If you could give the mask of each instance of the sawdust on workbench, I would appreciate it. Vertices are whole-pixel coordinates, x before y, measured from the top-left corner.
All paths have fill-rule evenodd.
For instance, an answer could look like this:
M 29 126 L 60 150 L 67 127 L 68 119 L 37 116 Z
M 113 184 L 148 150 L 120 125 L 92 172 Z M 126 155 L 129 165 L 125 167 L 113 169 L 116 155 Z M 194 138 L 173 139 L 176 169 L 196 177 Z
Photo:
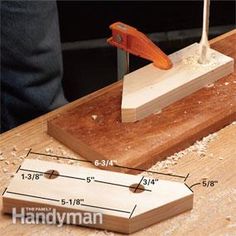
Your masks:
M 149 169 L 149 171 L 160 172 L 169 174 L 173 174 L 172 168 L 176 166 L 181 159 L 187 158 L 191 156 L 193 153 L 196 157 L 201 159 L 205 157 L 210 158 L 214 158 L 214 157 L 213 153 L 208 153 L 208 147 L 211 142 L 218 138 L 218 137 L 217 133 L 212 133 L 207 136 L 202 138 L 202 140 L 200 140 L 196 141 L 193 145 L 179 152 L 177 152 L 172 155 L 167 157 L 163 160 L 158 162 Z M 156 174 L 143 172 L 139 174 L 144 176 L 151 177 Z M 235 125 L 236 125 L 236 121 L 234 121 L 228 126 Z M 224 158 L 220 156 L 220 157 L 217 158 L 220 160 L 224 160 Z
M 223 202 L 227 205 L 232 206 L 232 202 L 236 202 L 236 190 L 231 186 L 226 186 L 224 191 L 218 192 L 213 196 L 209 196 L 207 203 L 208 207 L 204 208 L 202 207 L 206 202 L 205 196 L 197 196 L 194 201 L 195 206 L 191 213 L 185 213 L 173 218 L 166 220 L 159 225 L 155 225 L 156 230 L 160 229 L 160 235 L 166 236 L 175 235 L 176 229 L 181 228 L 185 229 L 188 233 L 188 228 L 194 221 L 200 227 L 206 228 L 207 233 L 207 224 L 201 225 L 204 222 L 211 222 L 211 216 L 209 209 L 216 211 L 222 223 L 226 225 L 227 229 L 236 229 L 235 209 L 224 207 L 225 208 L 219 207 L 219 203 Z M 170 172 L 171 167 L 175 167 L 180 160 L 185 160 L 189 155 L 193 153 L 195 157 L 203 160 L 205 158 L 212 158 L 213 154 L 208 152 L 208 147 L 212 142 L 218 138 L 218 133 L 208 135 L 201 140 L 194 143 L 195 144 L 186 149 L 166 158 L 165 160 L 158 162 L 149 170 Z M 25 159 L 25 155 L 30 149 L 26 148 L 21 152 L 17 146 L 13 146 L 11 150 L 6 151 L 6 149 L 0 150 L 0 164 L 3 173 L 9 177 L 8 180 L 15 175 L 13 173 L 9 173 L 8 168 L 13 165 L 18 165 Z M 58 143 L 57 146 L 49 144 L 46 148 L 44 147 L 41 152 L 63 156 L 71 157 L 76 159 L 79 156 Z M 152 227 L 149 227 L 137 233 L 140 235 L 156 235 L 156 231 L 153 231 Z M 92 230 L 90 235 L 114 235 L 114 233 L 101 230 Z M 79 165 L 79 162 L 71 160 L 59 160 L 55 157 L 51 158 L 57 162 L 67 163 L 75 165 Z M 201 217 L 205 216 L 204 219 L 199 220 L 199 211 L 204 211 L 204 214 L 201 212 Z M 45 160 L 44 157 L 35 155 L 34 158 Z M 219 161 L 224 160 L 224 157 L 218 156 Z M 6 158 L 9 152 L 11 154 L 11 158 Z M 236 125 L 236 120 L 231 125 Z M 161 229 L 165 229 L 163 233 Z M 53 138 L 51 141 L 54 142 Z
M 193 145 L 186 149 L 176 153 L 166 158 L 165 160 L 157 162 L 155 165 L 150 168 L 150 170 L 155 171 L 167 170 L 167 174 L 172 172 L 168 169 L 172 166 L 176 165 L 178 161 L 179 160 L 191 153 L 195 153 L 197 154 L 199 158 L 201 158 L 205 157 L 207 152 L 207 148 L 210 142 L 217 138 L 217 133 L 213 133 L 205 137 L 201 140 L 200 141 L 196 141 Z M 11 162 L 4 157 L 4 153 L 0 149 L 0 161 L 3 173 L 8 173 L 8 168 L 6 168 L 10 165 L 16 165 L 22 162 L 25 158 L 25 154 L 21 155 L 17 153 L 18 149 L 15 145 L 12 148 L 11 155 L 12 157 L 16 157 L 18 158 Z M 58 145 L 57 147 L 48 146 L 43 150 L 47 154 L 54 154 L 60 156 L 73 158 L 78 159 L 77 154 L 71 151 L 65 150 L 62 145 Z M 54 157 L 50 159 L 52 159 L 58 162 L 59 163 L 65 163 L 75 165 L 80 165 L 78 161 L 72 160 L 68 160 L 60 159 L 56 157 Z M 46 158 L 39 155 L 34 157 L 38 158 L 36 159 L 41 159 L 46 160 L 44 159 Z M 29 152 L 29 148 L 25 148 L 25 152 Z M 235 121 L 230 125 L 235 125 L 236 121 Z M 9 173 L 11 177 L 14 173 Z M 218 159 L 223 160 L 222 156 Z

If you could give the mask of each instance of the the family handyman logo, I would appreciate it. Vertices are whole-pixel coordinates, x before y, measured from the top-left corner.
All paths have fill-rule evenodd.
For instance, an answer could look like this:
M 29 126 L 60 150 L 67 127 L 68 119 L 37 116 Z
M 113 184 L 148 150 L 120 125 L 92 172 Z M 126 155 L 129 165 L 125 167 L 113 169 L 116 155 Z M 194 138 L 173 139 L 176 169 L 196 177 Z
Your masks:
M 22 224 L 54 224 L 58 226 L 58 227 L 62 227 L 64 223 L 65 224 L 89 225 L 103 224 L 103 217 L 102 213 L 94 212 L 58 212 L 56 209 L 52 208 L 21 208 L 20 211 L 13 207 L 12 212 L 12 221 L 14 225 L 18 222 Z

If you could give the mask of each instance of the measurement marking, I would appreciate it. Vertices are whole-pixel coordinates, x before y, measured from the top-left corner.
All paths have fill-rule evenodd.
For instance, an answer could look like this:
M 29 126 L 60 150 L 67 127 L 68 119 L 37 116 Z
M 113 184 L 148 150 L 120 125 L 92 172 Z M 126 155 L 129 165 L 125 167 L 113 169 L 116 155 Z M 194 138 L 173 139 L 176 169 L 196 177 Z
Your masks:
M 185 180 L 185 176 L 178 175 L 172 174 L 163 173 L 154 171 L 151 171 L 143 169 L 129 167 L 117 165 L 114 165 L 114 167 L 124 168 L 127 169 L 139 171 L 150 173 L 158 174 L 163 175 L 171 176 L 175 177 L 184 178 Z
M 59 175 L 61 174 L 57 175 L 58 176 L 68 178 L 76 179 L 81 180 L 85 180 L 85 178 L 76 177 L 64 175 Z
M 56 174 L 52 174 L 51 172 L 50 176 L 53 175 L 54 175 L 67 178 L 71 178 L 81 180 L 85 180 L 85 178 L 76 177 L 64 175 L 58 174 L 60 175 Z M 36 173 L 40 173 L 44 174 L 46 172 L 32 170 L 28 169 L 24 169 L 22 168 L 18 170 L 33 172 Z
M 131 214 L 129 213 L 131 212 L 122 210 L 110 208 L 97 206 L 86 204 L 81 203 L 80 205 L 83 206 L 91 207 L 96 208 L 107 210 L 119 212 L 126 213 Z
M 137 206 L 138 205 L 135 205 L 129 217 L 129 220 L 131 218 Z
M 55 171 L 53 170 L 49 176 L 49 178 L 50 180 Z
M 195 186 L 198 185 L 202 184 L 200 183 L 196 183 L 194 184 L 189 187 L 190 189 Z
M 42 199 L 47 200 L 59 202 L 60 200 L 50 198 L 37 196 L 35 195 L 26 194 L 14 192 L 8 191 L 5 192 L 8 193 L 18 195 L 30 197 Z
M 188 173 L 184 180 L 185 183 L 188 177 L 189 177 L 189 173 Z
M 127 185 L 120 184 L 108 182 L 103 181 L 99 180 L 96 180 L 95 178 L 94 182 L 106 184 L 114 185 L 122 187 L 131 188 L 135 188 L 145 191 L 151 192 L 153 190 L 140 188 L 135 187 L 131 187 Z M 77 177 L 66 175 L 59 175 L 61 174 L 57 175 L 57 173 L 56 176 L 64 177 L 67 178 L 76 179 L 83 180 L 87 180 L 84 178 Z M 44 174 L 45 172 L 34 170 L 20 168 L 19 170 L 23 171 L 27 171 L 37 173 Z M 52 175 L 56 175 L 54 174 L 52 174 L 51 172 L 50 176 Z
M 94 182 L 96 182 L 100 183 L 113 185 L 117 186 L 130 188 L 130 187 L 130 186 L 114 183 L 97 180 L 94 180 Z M 70 176 L 64 175 L 59 174 L 59 175 L 51 173 L 49 177 L 50 179 L 50 176 L 55 175 L 59 177 L 71 178 L 73 179 L 84 180 L 84 181 L 87 179 L 83 178 Z M 43 174 L 46 172 L 32 170 L 28 169 L 25 169 L 21 168 L 18 170 L 29 172 L 39 173 Z M 148 191 L 151 192 L 151 190 L 150 189 L 136 188 L 144 191 Z M 131 188 L 135 188 L 136 187 L 131 187 Z
M 98 180 L 94 180 L 94 182 L 102 183 L 107 184 L 118 186 L 130 188 L 130 186 L 120 184 L 108 182 Z M 68 178 L 76 179 L 80 180 L 84 180 L 84 181 L 87 179 L 83 178 L 70 176 L 64 175 L 59 174 L 59 175 L 55 175 L 57 176 Z M 44 174 L 46 172 L 32 170 L 28 169 L 26 169 L 20 168 L 19 170 L 23 171 L 27 171 L 36 173 L 40 173 Z M 151 192 L 151 190 L 150 189 L 136 188 L 144 191 L 148 191 Z M 53 175 L 54 175 L 56 174 L 52 174 L 51 172 L 50 176 Z
M 94 180 L 94 182 L 102 183 L 107 184 L 118 186 L 123 187 L 131 188 L 135 188 L 136 190 L 136 188 L 143 191 L 147 191 L 151 192 L 153 190 L 147 189 L 139 188 L 125 185 L 114 183 L 97 180 Z
M 21 164 L 16 171 L 17 174 L 20 169 L 21 167 Z
M 7 189 L 6 187 L 2 194 L 2 196 L 3 196 Z
M 32 152 L 30 153 L 33 154 L 45 156 L 56 157 L 62 159 L 72 160 L 76 161 L 87 162 L 92 163 L 92 161 L 85 160 L 73 158 L 61 156 L 49 154 L 42 153 Z
M 26 155 L 27 158 L 28 156 L 31 152 L 32 148 L 31 147 Z
M 186 176 L 171 174 L 164 173 L 160 172 L 145 170 L 146 169 L 134 168 L 130 167 L 122 166 L 115 164 L 114 163 L 113 167 L 120 168 L 128 169 L 133 170 L 149 173 L 151 173 L 163 175 L 175 177 L 181 178 L 185 179 L 186 177 Z M 84 162 L 88 162 L 93 164 L 93 162 L 88 160 L 84 160 L 73 158 L 61 156 L 48 154 L 35 152 L 29 152 L 32 154 L 40 155 L 45 156 L 56 157 L 58 158 L 71 160 Z
M 134 191 L 135 194 L 136 191 L 139 187 L 141 183 L 144 178 L 144 177 L 143 175 L 140 181 L 136 187 Z
M 192 192 L 194 191 L 185 183 L 184 183 L 187 188 Z

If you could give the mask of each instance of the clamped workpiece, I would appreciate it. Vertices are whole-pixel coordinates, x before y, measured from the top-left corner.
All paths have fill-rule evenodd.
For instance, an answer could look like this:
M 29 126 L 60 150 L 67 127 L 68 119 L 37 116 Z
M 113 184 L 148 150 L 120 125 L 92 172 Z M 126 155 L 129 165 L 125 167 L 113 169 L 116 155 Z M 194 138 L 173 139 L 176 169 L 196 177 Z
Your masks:
M 118 58 L 118 79 L 122 79 L 124 75 L 129 72 L 129 53 L 145 59 L 149 60 L 153 62 L 154 66 L 158 67 L 158 68 L 166 70 L 172 68 L 172 63 L 168 56 L 157 46 L 146 36 L 135 28 L 121 22 L 117 22 L 109 26 L 112 31 L 112 36 L 106 41 L 110 44 L 118 48 L 117 52 Z

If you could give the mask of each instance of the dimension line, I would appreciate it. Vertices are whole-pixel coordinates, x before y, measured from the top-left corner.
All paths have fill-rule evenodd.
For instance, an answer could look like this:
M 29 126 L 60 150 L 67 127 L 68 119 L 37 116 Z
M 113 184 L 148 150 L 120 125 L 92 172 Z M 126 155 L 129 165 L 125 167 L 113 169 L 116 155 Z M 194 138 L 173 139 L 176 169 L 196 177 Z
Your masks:
M 115 183 L 108 182 L 97 180 L 95 178 L 94 182 L 96 182 L 106 184 L 118 186 L 123 187 L 132 188 L 136 189 L 136 188 L 140 190 L 147 191 L 151 192 L 153 190 L 147 189 L 139 188 L 126 185 L 119 184 Z
M 2 194 L 2 196 L 3 196 L 7 189 L 8 188 L 5 188 Z
M 53 154 L 47 154 L 43 153 L 33 152 L 32 151 L 29 153 L 39 155 L 52 157 L 56 157 L 62 159 L 72 160 L 76 161 L 85 162 L 94 163 L 91 161 L 85 160 L 73 158 L 68 157 L 60 156 Z
M 122 166 L 115 164 L 114 163 L 113 167 L 127 169 L 134 170 L 142 172 L 158 174 L 163 175 L 175 177 L 181 178 L 185 179 L 187 177 L 185 176 L 173 174 L 164 173 L 160 172 L 152 171 L 138 168 L 134 168 L 125 166 Z M 42 155 L 42 156 L 57 157 L 57 158 L 71 160 L 83 162 L 88 162 L 93 164 L 93 162 L 92 161 L 79 159 L 67 157 L 55 155 L 53 154 L 49 154 L 34 152 L 30 151 L 31 154 Z
M 192 185 L 188 188 L 192 189 L 192 187 L 202 184 L 200 183 L 196 183 Z
M 18 173 L 19 169 L 20 171 L 21 166 L 21 164 L 16 171 L 15 173 Z
M 175 177 L 177 177 L 185 179 L 186 177 L 184 176 L 172 174 L 170 174 L 159 172 L 147 170 L 138 168 L 126 167 L 127 166 L 114 165 L 114 167 L 116 167 L 128 169 L 133 170 L 140 171 L 144 172 L 157 174 L 170 176 Z
M 18 195 L 30 197 L 35 198 L 47 200 L 59 202 L 61 200 L 55 199 L 44 197 L 42 197 L 34 195 L 20 193 L 8 191 L 5 192 L 8 193 Z
M 126 185 L 118 184 L 110 182 L 108 182 L 97 180 L 95 178 L 94 182 L 100 183 L 113 185 L 116 186 L 131 188 L 135 188 L 136 187 L 131 187 Z M 71 176 L 59 174 L 55 174 L 51 173 L 51 175 L 54 175 L 58 177 L 61 177 L 74 179 L 81 180 L 85 181 L 86 179 L 84 178 Z M 23 171 L 36 173 L 45 174 L 45 172 L 39 171 L 28 169 L 21 168 L 18 170 Z M 137 188 L 144 191 L 148 191 L 151 192 L 151 190 L 149 189 Z
M 129 217 L 129 220 L 131 218 L 137 206 L 138 205 L 135 205 Z
M 137 190 L 137 188 L 138 190 L 141 183 L 144 178 L 144 177 L 143 175 L 140 181 L 134 191 L 134 194 Z
M 83 206 L 90 207 L 101 209 L 113 211 L 125 213 L 131 214 L 129 213 L 131 212 L 122 210 L 110 208 L 97 206 L 86 204 L 83 203 L 79 205 Z
M 85 178 L 76 177 L 64 175 L 58 174 L 55 173 L 54 175 L 52 172 L 51 176 L 55 175 L 56 176 L 64 177 L 65 178 L 69 178 L 81 180 L 85 180 Z M 19 170 L 23 171 L 36 173 L 45 174 L 45 172 L 32 170 L 28 169 L 26 169 L 20 168 Z
M 31 152 L 32 148 L 30 148 L 25 157 L 29 157 L 28 156 Z
M 192 192 L 194 191 L 185 183 L 184 183 L 187 188 Z
M 187 179 L 188 178 L 190 173 L 188 173 L 184 180 L 185 183 Z

